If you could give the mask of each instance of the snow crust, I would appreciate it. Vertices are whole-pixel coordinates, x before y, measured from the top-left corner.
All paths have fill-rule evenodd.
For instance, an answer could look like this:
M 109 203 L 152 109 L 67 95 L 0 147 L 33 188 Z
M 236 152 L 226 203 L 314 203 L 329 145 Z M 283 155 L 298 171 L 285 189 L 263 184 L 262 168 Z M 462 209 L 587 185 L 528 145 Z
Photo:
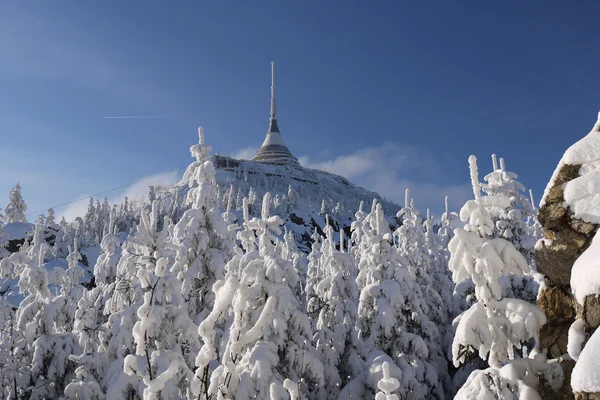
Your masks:
M 8 240 L 17 240 L 31 237 L 31 236 L 35 230 L 35 226 L 33 223 L 23 222 L 12 222 L 14 223 L 9 223 L 4 226 L 4 231 L 8 236 Z
M 600 330 L 596 330 L 582 351 L 572 373 L 571 382 L 571 386 L 574 392 L 588 392 L 586 393 L 600 392 L 600 357 L 597 356 L 600 352 Z
M 592 294 L 600 294 L 600 230 L 594 237 L 591 244 L 575 262 L 571 274 L 571 280 L 570 282 L 573 293 L 577 301 L 583 306 L 585 297 Z
M 565 205 L 569 206 L 574 213 L 575 217 L 579 218 L 587 222 L 596 223 L 600 223 L 600 113 L 599 119 L 594 126 L 591 132 L 567 149 L 554 172 L 545 190 L 544 195 L 540 203 L 540 207 L 545 204 L 545 199 L 554 184 L 559 172 L 564 165 L 582 165 L 579 172 L 580 176 L 564 185 L 564 193 Z

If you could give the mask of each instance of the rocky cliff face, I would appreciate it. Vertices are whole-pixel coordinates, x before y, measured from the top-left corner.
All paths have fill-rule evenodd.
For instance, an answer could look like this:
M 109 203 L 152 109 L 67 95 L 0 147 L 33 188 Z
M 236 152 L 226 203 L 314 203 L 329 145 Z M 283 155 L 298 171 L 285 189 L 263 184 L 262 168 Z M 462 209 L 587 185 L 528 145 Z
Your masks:
M 577 319 L 583 319 L 588 340 L 593 331 L 600 325 L 600 303 L 597 297 L 593 295 L 587 296 L 583 307 L 575 300 L 570 285 L 572 268 L 576 260 L 589 246 L 598 229 L 598 225 L 586 222 L 576 217 L 564 199 L 564 187 L 566 183 L 579 178 L 581 165 L 564 163 L 555 175 L 553 184 L 547 191 L 544 204 L 539 211 L 538 218 L 545 230 L 545 240 L 540 241 L 535 253 L 538 271 L 544 274 L 546 279 L 546 287 L 542 290 L 538 299 L 538 304 L 549 320 L 540 333 L 541 347 L 548 348 L 550 358 L 561 359 L 565 378 L 563 386 L 558 392 L 546 392 L 544 399 L 573 399 L 574 394 L 571 388 L 571 373 L 575 364 L 569 357 L 561 357 L 567 353 L 568 334 L 571 324 Z M 600 399 L 600 394 L 576 393 L 575 398 L 579 400 Z

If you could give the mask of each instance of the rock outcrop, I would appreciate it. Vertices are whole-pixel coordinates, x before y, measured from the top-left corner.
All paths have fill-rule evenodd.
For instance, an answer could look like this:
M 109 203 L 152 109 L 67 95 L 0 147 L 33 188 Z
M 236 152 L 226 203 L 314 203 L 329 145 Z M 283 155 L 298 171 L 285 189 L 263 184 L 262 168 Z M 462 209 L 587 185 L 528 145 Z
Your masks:
M 588 339 L 591 332 L 600 325 L 600 301 L 593 295 L 587 297 L 584 306 L 580 305 L 575 299 L 570 285 L 573 266 L 578 257 L 589 247 L 599 226 L 576 218 L 564 198 L 564 188 L 566 183 L 580 177 L 581 164 L 570 164 L 561 162 L 562 165 L 555 174 L 552 186 L 548 188 L 542 206 L 539 211 L 538 218 L 545 231 L 545 239 L 540 241 L 536 249 L 535 256 L 538 271 L 545 275 L 546 285 L 540 293 L 537 303 L 547 316 L 547 323 L 540 332 L 541 346 L 548 349 L 548 358 L 560 358 L 565 376 L 563 387 L 557 392 L 551 391 L 544 393 L 544 399 L 561 399 L 574 398 L 582 400 L 600 399 L 600 394 L 579 393 L 573 394 L 570 376 L 575 364 L 569 357 L 563 357 L 567 352 L 569 326 L 577 319 L 584 319 Z

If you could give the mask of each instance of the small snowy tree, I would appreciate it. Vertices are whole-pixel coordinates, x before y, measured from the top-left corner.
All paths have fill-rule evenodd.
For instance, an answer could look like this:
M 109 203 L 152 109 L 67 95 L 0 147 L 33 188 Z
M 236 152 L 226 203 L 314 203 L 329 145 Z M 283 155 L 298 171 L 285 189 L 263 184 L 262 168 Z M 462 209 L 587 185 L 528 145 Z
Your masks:
M 320 307 L 319 304 L 319 299 L 316 295 L 316 288 L 323 275 L 322 266 L 321 268 L 322 250 L 321 237 L 317 232 L 316 227 L 311 237 L 313 241 L 312 245 L 312 249 L 308 257 L 307 273 L 305 290 L 305 300 L 308 314 L 311 321 L 315 322 Z
M 501 277 L 501 283 L 503 287 L 505 297 L 521 298 L 534 304 L 537 298 L 538 286 L 531 275 L 535 272 L 534 246 L 541 234 L 535 228 L 538 224 L 534 207 L 528 196 L 525 188 L 517 179 L 517 174 L 506 170 L 504 158 L 500 158 L 500 166 L 497 165 L 496 154 L 492 155 L 493 172 L 484 177 L 485 183 L 481 185 L 483 192 L 487 195 L 481 197 L 482 202 L 494 224 L 491 237 L 498 237 L 510 241 L 513 245 L 525 258 L 532 269 L 531 273 L 527 273 L 523 276 Z
M 535 339 L 534 355 L 537 351 L 539 330 L 546 321 L 546 317 L 540 309 L 535 305 L 519 299 L 502 297 L 502 288 L 499 281 L 500 276 L 520 275 L 529 272 L 529 266 L 524 256 L 508 241 L 502 238 L 492 238 L 495 225 L 487 210 L 484 206 L 478 176 L 476 158 L 472 155 L 469 159 L 472 184 L 475 199 L 467 202 L 460 212 L 461 221 L 467 222 L 463 229 L 457 229 L 449 244 L 451 255 L 450 263 L 455 284 L 471 278 L 475 286 L 475 295 L 477 302 L 468 310 L 459 316 L 452 349 L 454 366 L 459 366 L 467 362 L 476 351 L 482 359 L 487 359 L 497 377 L 502 362 L 515 358 L 515 348 L 519 349 L 524 342 Z M 492 381 L 492 387 L 488 392 L 493 393 L 494 399 L 509 399 L 515 392 L 519 391 L 518 386 L 512 386 L 511 393 L 503 393 L 503 383 L 499 381 Z M 476 377 L 482 372 L 475 371 L 457 396 L 460 399 L 472 398 L 472 385 L 480 385 L 481 379 Z M 517 374 L 513 379 L 525 384 L 537 383 L 537 375 L 525 383 Z M 547 365 L 538 358 L 536 364 Z
M 5 208 L 5 216 L 7 223 L 22 222 L 27 222 L 26 216 L 27 206 L 21 194 L 21 187 L 18 182 L 9 193 L 9 202 Z
M 94 274 L 96 285 L 108 285 L 115 282 L 117 273 L 117 266 L 121 257 L 122 252 L 121 245 L 121 241 L 117 235 L 113 233 L 115 224 L 116 212 L 113 208 L 108 226 L 108 234 L 104 235 L 101 242 L 101 252 L 95 265 L 94 266 Z
M 4 230 L 4 224 L 5 218 L 3 214 L 2 215 L 2 211 L 0 208 L 0 260 L 3 258 L 7 257 L 9 254 L 6 248 L 8 244 L 8 235 Z

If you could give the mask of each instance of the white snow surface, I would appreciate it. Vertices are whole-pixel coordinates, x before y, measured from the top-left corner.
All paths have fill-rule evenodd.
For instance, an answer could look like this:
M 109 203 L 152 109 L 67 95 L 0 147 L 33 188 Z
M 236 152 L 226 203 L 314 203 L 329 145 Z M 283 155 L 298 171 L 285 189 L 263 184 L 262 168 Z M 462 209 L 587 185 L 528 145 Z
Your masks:
M 371 204 L 373 199 L 377 199 L 382 204 L 386 214 L 393 214 L 401 207 L 384 199 L 378 194 L 355 185 L 342 176 L 319 170 L 306 168 L 295 165 L 277 165 L 245 160 L 238 160 L 216 154 L 213 158 L 216 170 L 216 183 L 225 188 L 232 184 L 245 192 L 244 184 L 253 186 L 257 193 L 257 197 L 261 198 L 268 190 L 274 196 L 278 193 L 287 193 L 289 184 L 299 193 L 300 207 L 311 206 L 317 208 L 321 205 L 323 199 L 332 207 L 338 202 L 350 211 L 349 217 L 356 211 L 361 200 L 365 201 L 365 204 Z
M 560 170 L 565 164 L 574 165 L 581 164 L 581 168 L 579 172 L 580 176 L 564 185 L 564 198 L 566 205 L 570 207 L 576 217 L 588 222 L 595 223 L 600 223 L 600 113 L 599 118 L 590 133 L 584 137 L 567 149 L 555 170 L 545 190 L 544 194 L 540 203 L 540 207 L 544 205 L 546 197 L 553 186 Z
M 35 226 L 33 223 L 21 222 L 12 222 L 14 223 L 9 223 L 4 226 L 4 231 L 8 236 L 8 240 L 17 240 L 25 238 L 31 237 L 35 230 Z
M 569 355 L 572 359 L 576 361 L 578 360 L 584 343 L 586 338 L 585 329 L 585 323 L 583 319 L 577 319 L 569 328 L 568 336 L 568 340 L 567 351 Z
M 594 237 L 590 246 L 575 262 L 572 269 L 570 282 L 573 293 L 577 301 L 583 306 L 585 297 L 592 294 L 600 295 L 600 230 Z
M 574 392 L 585 392 L 587 393 L 600 392 L 600 359 L 598 355 L 600 352 L 600 330 L 597 329 L 585 346 L 574 368 L 571 379 L 571 386 Z

